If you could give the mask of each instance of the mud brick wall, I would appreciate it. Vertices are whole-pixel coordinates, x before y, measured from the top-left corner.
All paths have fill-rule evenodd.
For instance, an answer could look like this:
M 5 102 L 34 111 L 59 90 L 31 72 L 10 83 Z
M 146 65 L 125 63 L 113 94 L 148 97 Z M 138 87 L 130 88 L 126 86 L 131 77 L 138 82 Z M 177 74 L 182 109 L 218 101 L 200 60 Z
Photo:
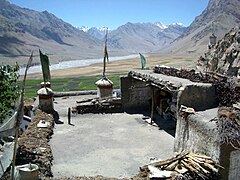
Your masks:
M 219 159 L 220 154 L 219 149 L 220 144 L 216 135 L 217 135 L 217 131 L 214 131 L 214 128 L 216 128 L 216 124 L 215 122 L 211 122 L 209 121 L 217 115 L 217 108 L 214 109 L 205 111 L 206 112 L 196 112 L 195 114 L 191 114 L 186 117 L 181 117 L 183 116 L 178 115 L 177 124 L 176 134 L 175 139 L 174 150 L 178 152 L 184 151 L 203 154 L 209 156 L 211 156 L 213 160 L 218 161 Z
M 178 94 L 178 108 L 180 108 L 180 105 L 184 105 L 188 107 L 191 107 L 195 109 L 195 111 L 202 111 L 208 109 L 214 108 L 218 106 L 218 101 L 216 92 L 214 86 L 213 86 L 210 84 L 204 83 L 206 84 L 200 83 L 197 84 L 189 85 L 184 88 L 184 90 L 180 91 Z
M 143 81 L 137 80 L 130 77 L 121 77 L 121 94 L 122 104 L 124 111 L 133 110 L 145 110 L 150 108 L 151 90 L 150 86 L 147 86 L 147 83 Z

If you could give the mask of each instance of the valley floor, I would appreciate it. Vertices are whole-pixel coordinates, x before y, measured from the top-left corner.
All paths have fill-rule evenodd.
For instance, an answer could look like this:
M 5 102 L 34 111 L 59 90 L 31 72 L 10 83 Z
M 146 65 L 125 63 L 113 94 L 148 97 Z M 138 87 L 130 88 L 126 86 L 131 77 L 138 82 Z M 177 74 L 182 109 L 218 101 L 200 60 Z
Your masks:
M 195 64 L 198 58 L 199 57 L 183 56 L 161 56 L 157 55 L 159 56 L 152 56 L 146 57 L 147 62 L 146 67 L 147 68 L 151 69 L 156 65 L 164 65 L 178 67 L 188 67 L 192 68 L 195 67 Z M 97 63 L 99 64 L 95 64 L 88 66 L 78 67 L 51 71 L 51 74 L 52 78 L 59 77 L 71 77 L 84 76 L 100 75 L 102 74 L 102 70 L 103 68 L 101 63 Z M 106 70 L 106 74 L 119 73 L 127 73 L 132 70 L 141 68 L 140 59 L 141 58 L 136 58 L 117 61 L 111 62 L 111 58 L 110 57 L 110 62 L 107 66 Z M 28 74 L 28 79 L 41 79 L 43 74 L 39 73 L 34 73 L 32 74 Z

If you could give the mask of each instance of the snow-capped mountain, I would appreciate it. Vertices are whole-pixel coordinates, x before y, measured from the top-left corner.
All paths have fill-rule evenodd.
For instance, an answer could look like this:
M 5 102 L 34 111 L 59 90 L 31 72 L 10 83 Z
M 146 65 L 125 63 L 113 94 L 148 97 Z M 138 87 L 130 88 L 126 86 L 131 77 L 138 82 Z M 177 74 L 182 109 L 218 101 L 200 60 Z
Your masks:
M 108 36 L 109 38 L 108 42 L 114 47 L 119 49 L 123 49 L 127 51 L 139 52 L 137 51 L 147 52 L 156 50 L 160 49 L 165 46 L 170 44 L 172 42 L 178 37 L 183 34 L 186 28 L 182 24 L 176 23 L 168 25 L 165 25 L 159 22 L 153 23 L 132 23 L 128 22 L 127 24 L 121 26 L 115 30 L 111 31 Z
M 100 40 L 103 40 L 105 36 L 107 30 L 110 31 L 110 29 L 106 27 L 91 27 L 91 28 L 87 26 L 82 26 L 77 29 L 79 29 L 85 32 L 91 36 Z
M 154 22 L 156 23 L 152 23 L 157 26 L 161 29 L 163 30 L 167 28 L 168 26 L 163 24 L 160 22 Z
M 150 46 L 154 46 L 158 44 L 164 45 L 169 43 L 183 33 L 186 27 L 181 23 L 177 23 L 169 24 L 166 25 L 160 22 L 155 22 L 153 23 L 128 23 L 112 31 L 108 29 L 110 42 L 112 38 L 113 40 L 113 45 L 116 45 L 117 48 L 121 46 L 127 47 L 132 45 L 124 46 L 127 44 L 123 43 L 124 44 L 120 45 L 119 41 L 123 41 L 125 42 L 124 38 L 127 37 L 126 42 L 136 36 L 136 39 L 140 39 L 144 37 L 150 37 L 146 39 L 148 45 L 150 41 Z M 100 40 L 104 40 L 104 38 L 106 33 L 107 27 L 94 27 L 90 28 L 86 26 L 81 26 L 83 27 L 79 28 L 91 36 Z M 139 46 L 134 44 L 133 48 L 138 48 Z M 122 33 L 118 33 L 119 29 L 121 32 L 126 31 L 128 32 Z M 155 37 L 152 40 L 151 37 Z M 120 37 L 123 35 L 125 37 Z M 135 42 L 134 39 L 133 42 Z
M 101 40 L 104 39 L 107 29 L 108 29 L 108 31 L 110 30 L 106 27 L 93 27 L 91 28 L 86 32 L 89 34 L 89 35 Z
M 88 26 L 80 26 L 82 27 L 77 27 L 78 29 L 83 31 L 86 32 L 90 29 Z

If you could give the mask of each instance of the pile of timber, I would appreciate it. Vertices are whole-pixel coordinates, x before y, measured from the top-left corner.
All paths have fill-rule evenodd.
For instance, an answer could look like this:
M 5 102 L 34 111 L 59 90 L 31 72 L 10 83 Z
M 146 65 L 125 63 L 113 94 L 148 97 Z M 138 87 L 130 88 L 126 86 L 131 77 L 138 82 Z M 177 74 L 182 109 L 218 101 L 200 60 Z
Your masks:
M 188 79 L 194 82 L 208 83 L 212 83 L 216 89 L 217 95 L 218 95 L 219 103 L 220 106 L 231 106 L 239 101 L 240 97 L 240 80 L 236 78 L 233 78 L 229 77 L 216 73 L 211 72 L 207 72 L 201 73 L 203 72 L 198 72 L 192 69 L 179 69 L 171 67 L 156 65 L 153 70 L 156 73 L 182 78 Z
M 212 120 L 215 121 L 216 121 L 217 127 L 216 129 L 219 133 L 218 138 L 220 143 L 223 144 L 229 144 L 236 149 L 240 150 L 240 103 L 236 104 L 234 104 L 233 107 L 221 107 L 219 108 L 217 117 Z
M 72 107 L 72 112 L 76 111 L 78 114 L 91 113 L 114 113 L 123 112 L 122 108 L 121 99 L 122 98 L 112 97 L 108 97 L 104 98 L 93 98 L 87 99 L 80 101 L 76 101 L 77 104 L 76 107 Z
M 202 179 L 210 179 L 208 180 L 218 179 L 219 173 L 218 175 L 219 168 L 223 168 L 221 166 L 214 161 L 209 157 L 208 156 L 200 155 L 192 153 L 181 153 L 176 156 L 170 159 L 165 160 L 156 162 L 140 167 L 140 172 L 138 176 L 143 177 L 147 179 L 162 179 L 160 178 L 169 179 L 176 179 L 174 180 L 183 179 L 189 180 Z
M 227 79 L 227 77 L 223 75 L 215 73 L 209 72 L 199 72 L 193 69 L 178 68 L 170 67 L 166 66 L 156 65 L 153 70 L 155 74 L 156 73 L 162 74 L 166 75 L 171 76 L 188 79 L 194 82 L 211 83 L 213 83 L 217 81 L 222 81 Z
M 232 106 L 240 101 L 240 84 L 239 80 L 230 78 L 228 79 L 214 82 L 213 85 L 215 86 L 219 101 L 219 105 L 222 106 L 228 106 L 228 107 Z

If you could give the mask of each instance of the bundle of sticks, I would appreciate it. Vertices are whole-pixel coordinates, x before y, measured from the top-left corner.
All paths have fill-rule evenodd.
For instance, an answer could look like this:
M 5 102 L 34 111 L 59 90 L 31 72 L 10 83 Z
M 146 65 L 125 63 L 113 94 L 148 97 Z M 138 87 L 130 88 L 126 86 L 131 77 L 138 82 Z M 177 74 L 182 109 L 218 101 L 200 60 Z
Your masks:
M 236 149 L 240 150 L 240 103 L 236 104 L 234 104 L 233 107 L 220 107 L 218 110 L 218 114 L 216 118 L 212 119 L 212 121 L 215 121 L 217 126 L 218 135 L 219 141 L 221 144 L 229 144 Z
M 219 176 L 218 172 L 220 168 L 224 168 L 218 164 L 209 157 L 208 156 L 200 155 L 192 153 L 181 153 L 176 156 L 170 159 L 165 160 L 156 162 L 140 167 L 140 173 L 142 177 L 144 176 L 151 179 L 152 175 L 152 169 L 158 169 L 158 177 L 154 177 L 153 180 L 154 178 L 158 178 L 181 179 L 215 179 Z M 171 176 L 167 176 L 166 174 L 170 175 Z

